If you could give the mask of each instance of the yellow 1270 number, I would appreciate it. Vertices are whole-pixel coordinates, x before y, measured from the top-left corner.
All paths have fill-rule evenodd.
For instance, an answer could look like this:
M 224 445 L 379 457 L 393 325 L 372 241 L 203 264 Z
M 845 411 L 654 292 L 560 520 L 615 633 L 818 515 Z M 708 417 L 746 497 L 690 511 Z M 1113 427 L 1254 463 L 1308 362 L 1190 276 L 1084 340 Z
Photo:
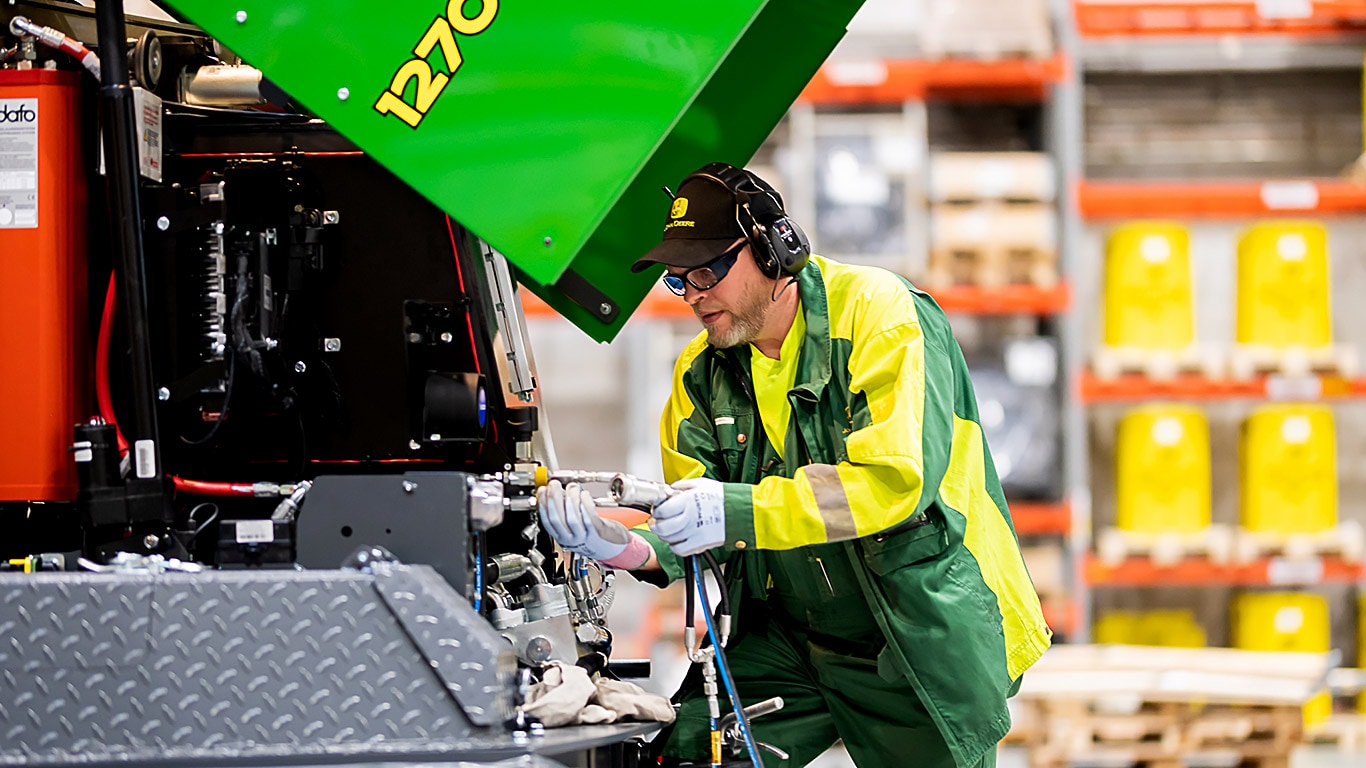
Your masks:
M 482 0 L 479 13 L 473 18 L 466 17 L 463 12 L 464 0 L 449 0 L 445 16 L 437 16 L 414 49 L 415 57 L 402 64 L 395 73 L 388 89 L 382 92 L 373 108 L 381 114 L 394 115 L 415 130 L 463 62 L 455 34 L 473 36 L 483 32 L 493 22 L 498 10 L 498 0 Z M 428 57 L 439 47 L 449 72 L 434 71 Z M 415 81 L 416 85 L 412 103 L 405 101 L 403 95 L 410 81 Z

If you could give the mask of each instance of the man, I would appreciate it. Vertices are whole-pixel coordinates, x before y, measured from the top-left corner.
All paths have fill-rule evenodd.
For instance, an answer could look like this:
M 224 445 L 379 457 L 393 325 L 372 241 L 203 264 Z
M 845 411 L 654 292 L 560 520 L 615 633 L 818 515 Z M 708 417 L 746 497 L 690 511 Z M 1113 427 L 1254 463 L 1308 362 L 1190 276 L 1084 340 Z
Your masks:
M 724 560 L 737 629 L 725 652 L 743 702 L 783 696 L 785 709 L 753 721 L 754 736 L 791 754 L 787 762 L 765 753 L 765 765 L 805 765 L 841 737 L 858 766 L 944 768 L 994 765 L 996 745 L 1010 725 L 1005 700 L 1018 689 L 1020 676 L 1048 647 L 1049 636 L 981 429 L 965 362 L 942 311 L 930 297 L 891 272 L 810 256 L 805 237 L 783 212 L 781 197 L 753 173 L 715 162 L 686 178 L 670 208 L 661 244 L 634 264 L 634 270 L 665 264 L 665 282 L 689 304 L 705 329 L 680 355 L 661 425 L 664 473 L 678 493 L 654 510 L 649 533 L 598 518 L 587 491 L 552 484 L 542 496 L 543 522 L 562 546 L 661 585 L 682 576 L 681 557 L 711 549 Z M 661 739 L 663 755 L 702 764 L 708 754 L 706 702 L 695 673 L 683 683 L 678 724 Z

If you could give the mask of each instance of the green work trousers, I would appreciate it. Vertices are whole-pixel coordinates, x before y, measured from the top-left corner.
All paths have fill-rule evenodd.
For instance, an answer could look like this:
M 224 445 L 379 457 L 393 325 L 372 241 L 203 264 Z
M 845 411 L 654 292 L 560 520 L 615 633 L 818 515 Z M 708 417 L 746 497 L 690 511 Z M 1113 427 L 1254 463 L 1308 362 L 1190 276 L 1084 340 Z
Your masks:
M 890 683 L 879 675 L 874 655 L 839 653 L 812 641 L 808 636 L 773 619 L 745 616 L 751 630 L 725 652 L 744 706 L 776 696 L 784 698 L 784 709 L 752 721 L 755 738 L 784 750 L 791 756 L 785 762 L 767 750 L 760 751 L 765 768 L 803 767 L 841 738 L 858 768 L 956 768 L 944 739 L 909 682 L 904 677 Z M 707 702 L 694 669 L 686 681 L 679 699 L 681 706 L 676 724 L 658 738 L 663 739 L 662 754 L 706 764 L 709 757 L 709 723 Z M 993 749 L 972 768 L 994 768 L 997 759 Z M 718 672 L 722 714 L 732 710 Z

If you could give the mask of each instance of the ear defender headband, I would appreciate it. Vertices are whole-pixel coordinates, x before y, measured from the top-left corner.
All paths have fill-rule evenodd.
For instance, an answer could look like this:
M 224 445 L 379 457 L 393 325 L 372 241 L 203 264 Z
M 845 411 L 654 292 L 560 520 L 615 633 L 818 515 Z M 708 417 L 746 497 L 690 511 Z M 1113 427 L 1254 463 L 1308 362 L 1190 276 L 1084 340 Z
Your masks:
M 770 186 L 748 172 L 725 163 L 710 163 L 685 179 L 700 178 L 719 183 L 731 193 L 735 201 L 736 221 L 751 246 L 761 272 L 772 279 L 782 274 L 795 276 L 805 267 L 811 254 L 809 239 L 801 228 L 784 211 L 780 195 Z

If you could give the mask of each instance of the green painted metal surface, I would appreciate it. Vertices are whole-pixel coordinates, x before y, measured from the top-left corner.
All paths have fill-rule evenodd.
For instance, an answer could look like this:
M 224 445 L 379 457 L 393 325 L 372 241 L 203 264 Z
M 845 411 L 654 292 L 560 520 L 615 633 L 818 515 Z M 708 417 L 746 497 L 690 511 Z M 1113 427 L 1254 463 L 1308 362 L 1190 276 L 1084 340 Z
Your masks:
M 612 339 L 660 272 L 632 275 L 628 265 L 659 241 L 666 206 L 660 185 L 674 185 L 688 171 L 714 159 L 742 164 L 750 158 L 840 38 L 862 0 L 695 0 L 685 3 L 619 1 L 519 0 L 393 0 L 383 3 L 325 0 L 170 0 L 171 5 L 253 65 L 426 197 L 503 253 L 521 272 L 522 282 L 598 341 Z

